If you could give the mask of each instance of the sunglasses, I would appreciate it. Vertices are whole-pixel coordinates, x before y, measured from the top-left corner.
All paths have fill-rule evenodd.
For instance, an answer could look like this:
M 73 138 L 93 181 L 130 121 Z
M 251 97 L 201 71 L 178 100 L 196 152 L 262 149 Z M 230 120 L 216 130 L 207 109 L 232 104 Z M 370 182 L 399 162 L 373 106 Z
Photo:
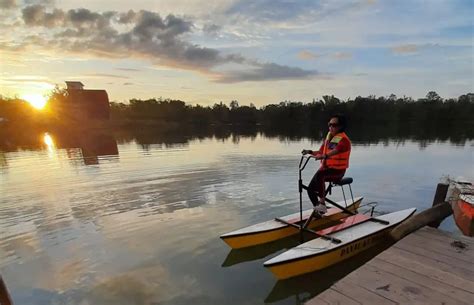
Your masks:
M 336 123 L 328 123 L 328 127 L 336 127 L 340 125 Z

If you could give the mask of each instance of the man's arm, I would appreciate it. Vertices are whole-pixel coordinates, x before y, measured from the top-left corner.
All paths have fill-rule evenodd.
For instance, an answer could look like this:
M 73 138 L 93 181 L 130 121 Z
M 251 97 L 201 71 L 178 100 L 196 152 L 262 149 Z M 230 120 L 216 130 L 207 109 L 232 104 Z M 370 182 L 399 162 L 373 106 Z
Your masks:
M 325 157 L 328 158 L 337 154 L 345 152 L 349 150 L 350 150 L 350 142 L 345 138 L 343 138 L 338 144 L 334 150 L 327 154 L 326 155 Z
M 324 146 L 324 142 L 323 142 L 318 151 L 315 151 L 311 154 L 316 157 L 316 159 L 322 158 L 322 154 Z

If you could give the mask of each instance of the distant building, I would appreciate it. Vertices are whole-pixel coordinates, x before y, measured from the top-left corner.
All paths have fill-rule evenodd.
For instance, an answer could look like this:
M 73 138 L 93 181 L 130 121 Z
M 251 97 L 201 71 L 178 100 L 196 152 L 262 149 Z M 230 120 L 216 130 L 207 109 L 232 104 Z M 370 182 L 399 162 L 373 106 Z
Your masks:
M 84 86 L 82 83 L 83 82 L 73 81 L 66 81 L 67 89 L 68 90 L 72 90 L 70 89 L 77 90 L 83 90 Z
M 108 120 L 110 116 L 110 106 L 107 92 L 104 90 L 94 90 L 84 89 L 84 85 L 80 82 L 76 81 L 66 81 L 68 96 L 68 104 L 69 110 L 73 112 L 72 115 L 76 118 L 82 120 L 92 119 L 101 120 Z

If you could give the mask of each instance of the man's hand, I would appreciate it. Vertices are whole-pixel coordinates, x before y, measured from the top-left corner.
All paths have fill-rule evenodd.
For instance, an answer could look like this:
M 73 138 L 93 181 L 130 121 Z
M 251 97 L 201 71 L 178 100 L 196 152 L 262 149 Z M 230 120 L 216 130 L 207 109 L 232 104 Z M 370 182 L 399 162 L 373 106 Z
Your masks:
M 312 152 L 314 151 L 310 150 L 303 149 L 301 153 L 303 154 L 301 155 L 312 154 L 314 153 Z
M 328 159 L 329 157 L 329 155 L 327 154 L 325 154 L 317 152 L 314 156 L 316 160 L 321 160 Z
M 317 154 L 315 157 L 316 160 L 322 160 L 327 158 L 327 155 L 323 154 Z

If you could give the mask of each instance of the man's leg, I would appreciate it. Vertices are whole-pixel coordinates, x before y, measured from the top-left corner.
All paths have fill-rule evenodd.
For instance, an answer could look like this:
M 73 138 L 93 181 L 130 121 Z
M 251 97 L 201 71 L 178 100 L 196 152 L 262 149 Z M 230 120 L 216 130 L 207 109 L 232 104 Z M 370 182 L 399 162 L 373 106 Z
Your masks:
M 314 207 L 320 204 L 320 200 L 318 199 L 324 196 L 325 190 L 325 178 L 327 169 L 322 169 L 320 168 L 315 174 L 312 179 L 308 186 L 307 192 L 310 199 Z
M 345 170 L 331 169 L 327 169 L 325 172 L 324 181 L 327 182 L 334 182 L 338 181 L 343 178 L 344 174 L 345 174 Z M 323 205 L 325 202 L 325 197 L 326 193 L 324 191 L 322 198 L 320 195 L 320 201 Z
M 308 195 L 311 201 L 314 206 L 325 203 L 325 182 L 332 182 L 340 180 L 345 174 L 345 170 L 341 170 L 325 168 L 324 169 L 320 169 L 316 172 L 308 186 Z

